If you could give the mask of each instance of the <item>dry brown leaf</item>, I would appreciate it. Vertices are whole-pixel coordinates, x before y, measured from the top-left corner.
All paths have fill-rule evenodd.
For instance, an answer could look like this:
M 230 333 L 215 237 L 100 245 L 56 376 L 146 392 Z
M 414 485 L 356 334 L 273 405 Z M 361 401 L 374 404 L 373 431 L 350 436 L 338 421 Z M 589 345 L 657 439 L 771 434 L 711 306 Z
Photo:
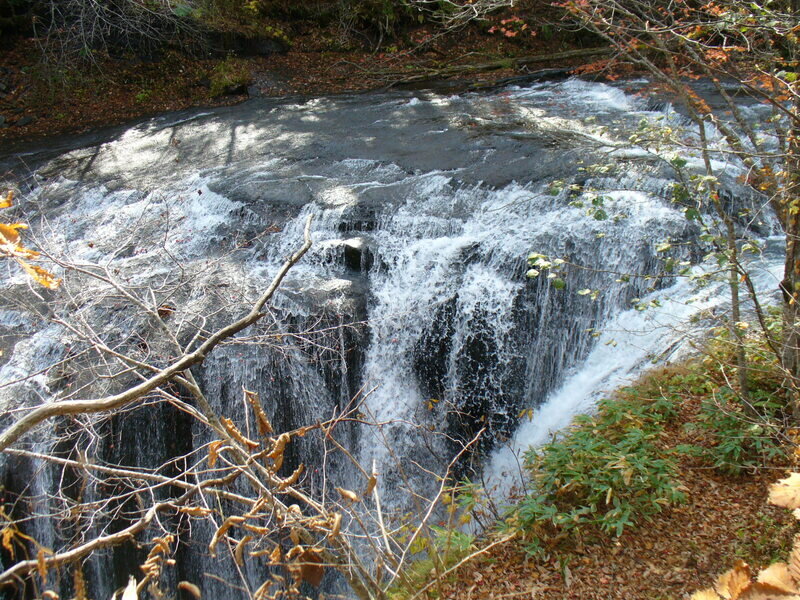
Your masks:
M 234 559 L 236 564 L 240 567 L 244 565 L 243 554 L 245 548 L 248 542 L 252 540 L 252 536 L 246 535 L 237 543 L 235 548 L 234 555 Z
M 800 592 L 798 589 L 787 564 L 780 562 L 774 564 L 763 570 L 758 573 L 757 582 L 766 588 L 767 587 L 776 592 L 784 594 L 795 594 Z
M 42 597 L 47 600 L 59 600 L 60 598 L 59 594 L 52 590 L 47 590 L 42 593 Z
M 274 446 L 270 453 L 265 456 L 271 459 L 276 460 L 280 457 L 282 461 L 283 454 L 286 446 L 290 441 L 291 437 L 288 433 L 282 433 L 274 443 Z
M 800 582 L 800 536 L 795 536 L 792 552 L 789 557 L 788 568 L 795 583 Z
M 37 554 L 37 570 L 40 577 L 45 581 L 47 574 L 47 567 L 45 559 L 45 548 L 39 548 Z
M 245 516 L 251 518 L 258 515 L 258 514 L 264 507 L 268 505 L 268 501 L 266 497 L 260 496 L 254 504 L 251 509 Z
M 776 591 L 769 586 L 757 583 L 752 584 L 744 594 L 739 597 L 739 600 L 800 600 L 800 596 L 793 594 L 784 594 Z
M 269 589 L 273 584 L 273 580 L 266 580 L 254 593 L 254 600 L 265 600 L 271 597 L 269 594 Z
M 228 432 L 236 441 L 250 449 L 254 449 L 259 447 L 260 443 L 245 437 L 235 425 L 231 419 L 226 417 L 221 417 L 221 421 Z
M 308 550 L 301 555 L 298 560 L 301 567 L 301 578 L 315 587 L 319 587 L 324 573 L 324 569 L 321 558 L 317 553 L 312 550 Z
M 197 516 L 201 517 L 213 513 L 210 509 L 204 507 L 194 506 L 184 506 L 177 509 L 181 512 L 187 514 L 191 516 Z
M 776 505 L 790 509 L 795 509 L 800 508 L 800 473 L 790 473 L 789 477 L 783 479 L 771 485 L 769 489 L 769 502 Z
M 174 541 L 174 537 L 171 534 L 166 537 L 157 537 L 153 539 L 154 545 L 149 554 L 149 556 L 153 556 L 160 553 L 166 555 L 170 553 L 170 544 Z
M 281 546 L 276 546 L 270 554 L 269 556 L 270 564 L 277 565 L 282 562 L 282 551 Z
M 289 550 L 286 554 L 285 558 L 290 561 L 294 559 L 298 556 L 305 552 L 305 548 L 301 545 L 297 544 Z
M 273 464 L 270 470 L 274 473 L 281 469 L 283 462 L 284 458 L 284 454 L 282 452 L 281 454 L 273 459 Z
M 280 481 L 277 487 L 278 491 L 283 491 L 290 486 L 294 485 L 299 479 L 305 469 L 304 464 L 300 464 L 298 468 L 287 478 Z
M 699 591 L 692 595 L 691 600 L 721 600 L 721 598 L 714 590 L 709 588 L 705 590 Z
M 338 536 L 341 528 L 342 518 L 341 513 L 335 513 L 332 519 L 331 527 L 329 536 L 334 538 Z
M 719 577 L 715 585 L 716 592 L 726 600 L 738 600 L 742 594 L 751 583 L 751 569 L 743 560 L 737 560 L 734 567 Z
M 249 524 L 246 523 L 242 525 L 245 529 L 258 535 L 268 535 L 273 532 L 273 528 L 269 527 L 262 527 Z
M 219 440 L 212 442 L 209 445 L 208 461 L 209 467 L 213 468 L 217 461 L 220 447 L 223 445 L 223 442 Z
M 289 531 L 289 536 L 293 544 L 298 545 L 299 545 L 301 540 L 300 538 L 299 531 L 295 528 L 291 528 L 290 533 Z
M 261 435 L 267 435 L 273 433 L 273 428 L 261 404 L 259 394 L 245 389 L 244 394 L 256 417 L 258 430 Z
M 374 461 L 371 473 L 364 491 L 363 496 L 366 498 L 370 496 L 375 488 L 377 483 L 378 475 Z
M 354 492 L 350 490 L 338 487 L 335 487 L 336 491 L 341 495 L 343 499 L 349 500 L 350 502 L 355 503 L 359 501 L 358 495 Z
M 187 592 L 193 596 L 196 600 L 200 600 L 202 595 L 199 587 L 196 585 L 187 581 L 182 581 L 178 583 L 178 588 Z
M 215 554 L 215 548 L 219 541 L 227 532 L 232 526 L 244 522 L 244 517 L 238 516 L 232 516 L 227 518 L 214 534 L 209 545 L 209 551 L 213 557 Z

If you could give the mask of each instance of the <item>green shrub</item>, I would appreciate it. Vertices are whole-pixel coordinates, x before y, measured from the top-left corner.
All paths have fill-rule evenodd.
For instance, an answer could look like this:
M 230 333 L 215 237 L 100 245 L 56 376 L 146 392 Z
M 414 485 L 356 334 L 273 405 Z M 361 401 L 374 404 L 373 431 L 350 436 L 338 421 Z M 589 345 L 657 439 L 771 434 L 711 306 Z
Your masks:
M 136 94 L 134 98 L 137 103 L 142 103 L 146 102 L 150 100 L 152 96 L 152 90 L 148 89 L 143 89 Z
M 662 397 L 657 402 L 631 397 L 600 401 L 596 416 L 577 416 L 572 427 L 560 438 L 526 453 L 525 464 L 531 475 L 534 491 L 523 499 L 515 509 L 511 521 L 527 535 L 529 552 L 541 550 L 540 540 L 588 530 L 599 530 L 617 536 L 629 527 L 670 505 L 684 501 L 682 487 L 677 477 L 678 469 L 676 457 L 658 444 L 663 428 L 662 424 L 676 416 L 675 404 Z
M 692 453 L 722 472 L 735 475 L 748 471 L 754 471 L 786 455 L 780 435 L 784 429 L 787 408 L 789 404 L 784 383 L 784 375 L 775 355 L 767 346 L 762 332 L 748 334 L 742 338 L 747 360 L 747 403 L 730 387 L 731 365 L 735 364 L 735 344 L 731 342 L 731 332 L 725 328 L 718 328 L 706 348 L 707 356 L 695 367 L 708 382 L 695 423 L 687 423 L 684 427 L 704 434 L 703 444 L 692 449 Z M 780 339 L 781 313 L 772 309 L 766 316 L 767 328 L 776 339 Z
M 215 97 L 231 93 L 238 88 L 248 85 L 252 80 L 252 76 L 246 61 L 233 57 L 228 57 L 217 65 L 213 70 L 210 77 L 210 93 L 212 97 Z
M 778 416 L 783 406 L 772 396 L 765 396 L 757 390 L 751 392 L 751 409 L 746 411 L 742 404 L 736 401 L 734 393 L 728 388 L 723 388 L 714 398 L 705 399 L 702 403 L 697 423 L 687 423 L 687 429 L 702 429 L 708 434 L 711 444 L 696 449 L 695 453 L 712 466 L 725 473 L 738 475 L 746 471 L 754 471 L 772 461 L 785 456 L 785 452 L 776 434 L 780 431 Z
M 572 426 L 551 443 L 529 450 L 524 457 L 533 490 L 518 503 L 505 522 L 521 531 L 531 553 L 543 552 L 545 540 L 551 544 L 568 536 L 599 532 L 619 536 L 625 529 L 647 520 L 666 506 L 684 501 L 683 488 L 678 479 L 679 460 L 690 455 L 725 473 L 735 475 L 760 468 L 787 455 L 782 443 L 789 403 L 783 373 L 762 332 L 742 335 L 748 363 L 746 400 L 731 385 L 737 342 L 727 329 L 717 329 L 703 349 L 704 356 L 678 366 L 667 367 L 616 393 L 614 399 L 600 401 L 595 415 L 577 417 Z M 662 439 L 665 426 L 680 417 L 685 420 L 686 442 L 669 449 L 667 441 L 673 444 L 678 433 L 674 427 L 669 440 Z M 775 339 L 780 339 L 780 313 L 768 314 L 767 325 Z
M 387 591 L 387 595 L 390 600 L 408 600 L 415 597 L 419 591 L 434 578 L 441 577 L 442 573 L 476 550 L 474 535 L 459 531 L 450 524 L 448 527 L 431 526 L 427 536 L 418 537 L 419 544 L 417 550 L 422 554 L 411 562 L 401 579 Z

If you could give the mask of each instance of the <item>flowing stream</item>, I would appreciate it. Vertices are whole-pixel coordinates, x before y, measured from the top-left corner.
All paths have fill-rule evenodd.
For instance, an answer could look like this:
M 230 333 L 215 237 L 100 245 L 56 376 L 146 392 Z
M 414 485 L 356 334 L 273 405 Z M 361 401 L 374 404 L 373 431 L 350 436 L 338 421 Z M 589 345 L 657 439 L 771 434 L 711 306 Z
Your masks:
M 646 95 L 646 81 L 617 86 L 573 79 L 449 97 L 432 93 L 328 98 L 295 103 L 257 100 L 235 107 L 170 115 L 84 139 L 55 142 L 45 149 L 24 149 L 0 162 L 18 181 L 21 213 L 38 245 L 64 262 L 103 265 L 123 286 L 167 306 L 179 341 L 187 344 L 198 327 L 212 329 L 230 321 L 264 289 L 282 261 L 301 243 L 304 220 L 313 214 L 313 249 L 290 273 L 265 322 L 215 351 L 196 372 L 213 407 L 241 424 L 247 420 L 241 388 L 259 392 L 272 421 L 282 431 L 338 415 L 356 399 L 361 416 L 381 426 L 343 426 L 340 440 L 366 467 L 375 463 L 387 513 L 408 511 L 411 490 L 424 495 L 465 443 L 472 446 L 453 467 L 456 475 L 484 478 L 499 496 L 520 485 L 519 456 L 529 444 L 541 442 L 607 391 L 684 348 L 691 318 L 706 316 L 725 303 L 725 288 L 714 284 L 701 290 L 685 279 L 635 277 L 620 283 L 618 273 L 657 274 L 668 257 L 701 272 L 706 248 L 683 206 L 672 202 L 674 148 L 632 148 L 627 138 L 644 124 L 686 128 L 686 121 L 661 99 Z M 122 298 L 103 296 L 92 281 L 66 282 L 62 296 L 36 289 L 11 265 L 2 279 L 0 405 L 6 425 L 15 409 L 68 396 L 116 390 L 101 380 L 71 325 L 110 345 L 163 365 L 169 353 L 162 335 Z M 156 401 L 97 425 L 96 437 L 82 437 L 83 452 L 109 463 L 155 468 L 174 456 L 193 452 L 211 439 L 203 426 Z M 773 218 L 761 212 L 763 200 L 737 181 L 740 165 L 719 163 L 725 204 L 739 218 L 741 231 L 764 241 L 764 252 L 751 260 L 759 287 L 768 295 L 776 289 L 783 258 Z M 221 583 L 242 577 L 255 590 L 264 569 L 246 566 L 242 573 L 204 550 L 212 531 L 198 527 L 184 535 L 174 578 L 198 582 L 207 598 L 239 598 L 242 593 Z M 5 494 L 34 494 L 30 514 L 58 513 L 59 471 L 27 457 L 0 458 Z M 314 493 L 331 483 L 361 486 L 352 465 L 311 441 L 300 441 L 289 460 L 309 464 L 303 484 Z M 85 568 L 92 598 L 107 598 L 135 571 L 143 556 L 122 549 L 98 554 Z M 558 289 L 546 275 L 528 279 L 526 257 L 532 250 L 582 267 L 558 269 L 566 288 Z M 49 548 L 67 545 L 75 531 L 42 517 L 26 530 Z M 57 447 L 70 425 L 48 424 L 24 440 L 23 447 L 45 453 Z M 89 481 L 82 493 L 100 502 L 105 490 Z M 87 526 L 97 533 L 109 525 L 98 521 Z M 690 170 L 700 160 L 684 153 Z M 758 106 L 743 107 L 758 119 Z M 657 247 L 669 239 L 669 252 Z

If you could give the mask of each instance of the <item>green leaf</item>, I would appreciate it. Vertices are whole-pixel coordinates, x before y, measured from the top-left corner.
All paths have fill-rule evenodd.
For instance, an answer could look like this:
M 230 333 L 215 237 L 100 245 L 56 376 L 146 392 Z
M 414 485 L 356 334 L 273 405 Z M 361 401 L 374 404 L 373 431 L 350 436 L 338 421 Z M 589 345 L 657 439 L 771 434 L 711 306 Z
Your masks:
M 691 221 L 696 220 L 700 218 L 700 212 L 695 208 L 687 208 L 684 214 L 687 220 Z
M 562 290 L 566 287 L 566 283 L 563 279 L 559 278 L 556 278 L 551 281 L 553 287 L 558 290 Z
M 681 169 L 686 166 L 687 162 L 687 160 L 681 157 L 675 157 L 670 161 L 671 165 L 677 169 Z

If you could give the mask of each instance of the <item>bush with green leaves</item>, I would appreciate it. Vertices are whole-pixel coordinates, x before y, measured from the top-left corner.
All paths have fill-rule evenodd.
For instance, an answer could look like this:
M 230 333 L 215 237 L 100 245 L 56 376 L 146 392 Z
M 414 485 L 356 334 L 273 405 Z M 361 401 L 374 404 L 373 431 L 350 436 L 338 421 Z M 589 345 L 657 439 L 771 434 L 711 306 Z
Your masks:
M 676 456 L 658 444 L 665 423 L 677 416 L 675 403 L 663 397 L 652 402 L 631 395 L 600 402 L 596 414 L 579 416 L 562 436 L 543 446 L 529 450 L 525 456 L 525 465 L 531 476 L 533 491 L 523 498 L 515 508 L 509 521 L 524 534 L 529 552 L 536 553 L 542 550 L 541 539 L 558 539 L 568 534 L 601 532 L 618 536 L 627 528 L 670 505 L 682 502 L 685 498 L 679 478 Z
M 252 81 L 252 75 L 246 61 L 233 57 L 228 58 L 216 65 L 211 74 L 210 79 L 210 92 L 211 96 L 215 97 L 231 93 L 237 92 Z
M 747 369 L 747 393 L 746 398 L 730 386 L 730 372 L 735 348 L 729 328 L 718 328 L 705 348 L 707 356 L 696 364 L 695 369 L 701 371 L 708 383 L 707 392 L 702 396 L 697 418 L 683 427 L 690 431 L 696 431 L 702 439 L 699 444 L 687 450 L 723 473 L 735 475 L 748 471 L 755 471 L 785 456 L 783 433 L 786 427 L 787 413 L 790 404 L 785 383 L 785 375 L 779 366 L 775 354 L 768 346 L 767 335 L 777 339 L 782 335 L 780 328 L 780 313 L 775 309 L 764 314 L 764 331 L 742 335 L 742 341 L 746 355 Z
M 471 534 L 456 529 L 453 523 L 448 523 L 446 527 L 436 526 L 430 526 L 425 535 L 418 537 L 417 543 L 412 545 L 412 550 L 418 554 L 400 580 L 387 591 L 387 597 L 391 600 L 408 600 L 417 596 L 418 592 L 434 578 L 440 578 L 449 569 L 476 550 L 475 537 Z M 431 589 L 431 594 L 436 593 Z
M 780 416 L 783 406 L 774 396 L 752 391 L 748 408 L 738 401 L 730 388 L 723 388 L 715 397 L 704 400 L 701 405 L 697 423 L 686 423 L 686 429 L 702 429 L 708 436 L 710 443 L 693 449 L 693 453 L 721 472 L 737 475 L 747 471 L 755 471 L 769 463 L 785 456 L 785 451 L 777 434 L 782 430 Z

